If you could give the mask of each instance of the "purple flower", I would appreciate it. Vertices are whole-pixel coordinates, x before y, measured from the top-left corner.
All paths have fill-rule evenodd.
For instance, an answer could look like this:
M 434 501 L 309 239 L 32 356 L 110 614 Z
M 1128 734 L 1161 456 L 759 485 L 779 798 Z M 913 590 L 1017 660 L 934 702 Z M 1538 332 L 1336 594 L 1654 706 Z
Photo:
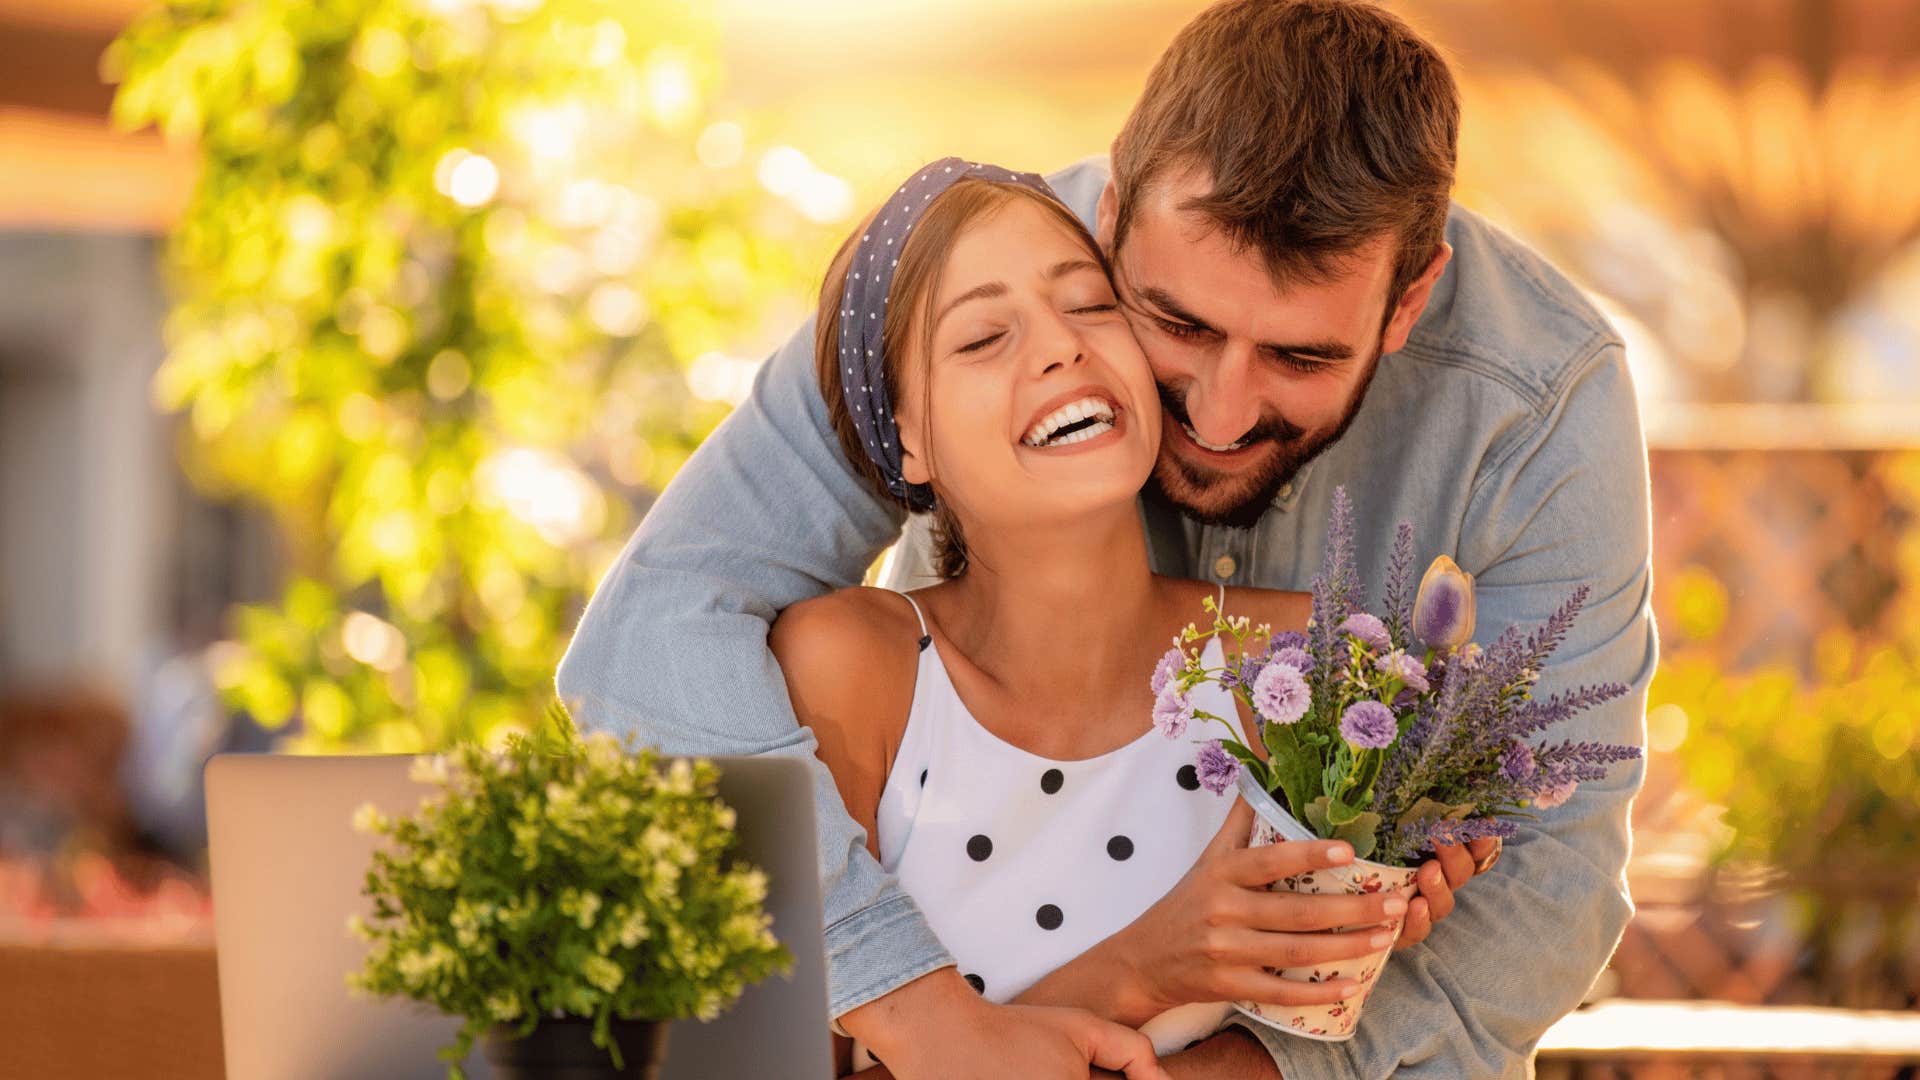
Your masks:
M 1241 766 L 1240 762 L 1225 751 L 1218 740 L 1212 740 L 1201 748 L 1196 759 L 1198 778 L 1201 784 L 1217 795 L 1224 793 L 1236 783 Z
M 1395 650 L 1380 659 L 1379 664 L 1380 669 L 1387 674 L 1397 678 L 1408 688 L 1418 693 L 1427 692 L 1430 688 L 1424 664 L 1418 659 L 1409 655 L 1402 650 Z
M 1531 800 L 1531 805 L 1537 808 L 1555 808 L 1563 805 L 1569 800 L 1577 785 L 1577 780 L 1568 779 L 1557 783 L 1549 785 L 1536 792 Z
M 1385 625 L 1379 618 L 1364 612 L 1357 612 L 1347 617 L 1338 628 L 1339 633 L 1349 634 L 1367 644 L 1376 650 L 1385 650 L 1391 648 L 1391 640 Z
M 1153 723 L 1167 738 L 1175 738 L 1183 734 L 1188 724 L 1194 717 L 1195 708 L 1186 692 L 1179 689 L 1176 683 L 1169 682 L 1163 688 L 1156 701 L 1153 712 Z
M 1535 761 L 1532 749 L 1528 744 L 1515 739 L 1501 754 L 1500 775 L 1506 779 L 1515 782 L 1525 781 L 1531 777 L 1535 771 Z
M 1161 694 L 1168 683 L 1183 669 L 1186 659 L 1180 648 L 1176 646 L 1169 649 L 1158 662 L 1151 677 L 1150 684 L 1151 691 L 1157 696 Z
M 1277 657 L 1279 652 L 1286 649 L 1304 649 L 1308 642 L 1306 635 L 1296 631 L 1286 631 L 1281 633 L 1273 635 L 1270 641 L 1270 652 Z
M 1511 838 L 1519 833 L 1518 826 L 1511 821 L 1499 818 L 1484 817 L 1461 820 L 1448 819 L 1435 822 L 1429 828 L 1429 841 L 1435 845 L 1447 844 L 1458 845 L 1489 837 Z
M 1272 662 L 1287 664 L 1303 674 L 1311 670 L 1312 666 L 1311 658 L 1304 648 L 1299 646 L 1288 646 L 1273 651 L 1270 658 Z
M 1435 558 L 1421 581 L 1413 606 L 1413 632 L 1418 639 L 1430 648 L 1438 650 L 1457 648 L 1472 638 L 1475 626 L 1476 607 L 1473 575 L 1461 570 L 1449 556 L 1442 555 Z
M 1339 724 L 1341 736 L 1348 744 L 1357 749 L 1385 749 L 1391 746 L 1398 736 L 1397 721 L 1389 708 L 1380 702 L 1368 700 L 1355 703 L 1346 710 Z
M 1299 669 L 1289 664 L 1276 660 L 1265 664 L 1252 689 L 1252 701 L 1258 712 L 1269 722 L 1286 725 L 1293 724 L 1303 717 L 1310 703 L 1310 691 Z

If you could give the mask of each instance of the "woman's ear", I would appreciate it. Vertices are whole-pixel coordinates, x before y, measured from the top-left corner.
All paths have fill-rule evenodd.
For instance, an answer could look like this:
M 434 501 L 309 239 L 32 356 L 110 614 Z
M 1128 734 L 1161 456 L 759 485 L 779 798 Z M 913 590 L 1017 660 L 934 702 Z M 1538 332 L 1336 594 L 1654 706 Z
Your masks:
M 902 475 L 907 482 L 913 484 L 929 484 L 932 479 L 928 449 L 930 445 L 930 433 L 918 393 L 910 386 L 904 400 L 894 404 L 894 414 L 899 430 Z

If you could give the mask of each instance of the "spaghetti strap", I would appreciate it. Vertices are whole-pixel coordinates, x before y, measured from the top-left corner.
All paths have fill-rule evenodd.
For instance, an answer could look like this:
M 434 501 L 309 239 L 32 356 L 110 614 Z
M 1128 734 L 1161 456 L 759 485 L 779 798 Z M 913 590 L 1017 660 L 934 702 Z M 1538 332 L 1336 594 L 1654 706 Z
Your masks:
M 1222 581 L 1219 586 L 1219 595 L 1217 599 L 1217 608 L 1224 614 L 1226 584 Z
M 903 592 L 899 594 L 912 606 L 921 629 L 921 636 L 918 642 L 918 649 L 923 652 L 931 645 L 932 639 L 927 627 L 923 612 L 917 602 L 908 594 Z

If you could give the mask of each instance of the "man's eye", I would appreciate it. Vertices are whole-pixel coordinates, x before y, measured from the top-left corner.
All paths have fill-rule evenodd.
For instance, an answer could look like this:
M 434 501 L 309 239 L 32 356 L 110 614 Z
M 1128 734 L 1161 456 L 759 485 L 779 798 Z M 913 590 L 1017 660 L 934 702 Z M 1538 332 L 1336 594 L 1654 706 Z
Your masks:
M 1305 374 L 1311 374 L 1319 372 L 1330 365 L 1310 360 L 1291 354 L 1280 354 L 1279 359 L 1282 364 L 1297 372 Z
M 954 350 L 959 353 L 968 353 L 981 350 L 989 346 L 1004 336 L 1004 331 L 995 333 L 960 347 Z
M 1158 316 L 1153 316 L 1156 322 L 1164 332 L 1178 339 L 1194 339 L 1202 336 L 1207 332 L 1204 328 L 1190 324 L 1172 321 Z

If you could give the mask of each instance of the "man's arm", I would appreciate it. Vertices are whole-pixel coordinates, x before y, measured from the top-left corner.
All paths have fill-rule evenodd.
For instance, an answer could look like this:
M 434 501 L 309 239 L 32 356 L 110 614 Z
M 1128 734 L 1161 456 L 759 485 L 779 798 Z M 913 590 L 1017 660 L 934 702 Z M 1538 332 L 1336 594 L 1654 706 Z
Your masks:
M 1349 1043 L 1323 1043 L 1290 1037 L 1236 1016 L 1265 1043 L 1285 1075 L 1301 1077 L 1500 1077 L 1521 1075 L 1543 1030 L 1577 1006 L 1609 958 L 1633 910 L 1623 873 L 1629 850 L 1628 810 L 1645 774 L 1642 762 L 1616 764 L 1605 781 L 1583 784 L 1569 802 L 1520 825 L 1500 864 L 1459 893 L 1454 911 L 1423 944 L 1392 956 Z M 1616 682 L 1630 686 L 1630 693 L 1542 734 L 1546 740 L 1593 740 L 1644 746 L 1644 699 L 1657 659 L 1651 607 L 1650 522 L 1644 441 L 1622 350 L 1608 343 L 1590 359 L 1558 406 L 1491 456 L 1476 479 L 1464 517 L 1458 561 L 1477 575 L 1478 638 L 1489 640 L 1510 624 L 1530 628 L 1547 618 L 1580 583 L 1593 586 L 1588 603 L 1534 691 L 1540 697 L 1579 685 Z
M 813 370 L 811 319 L 765 364 L 749 396 L 698 449 L 648 513 L 590 601 L 557 674 L 557 690 L 586 728 L 638 732 L 641 741 L 677 755 L 789 755 L 808 762 L 814 781 L 829 979 L 830 1015 L 837 1017 L 953 961 L 910 898 L 866 850 L 863 830 L 848 816 L 829 770 L 815 755 L 816 739 L 796 723 L 781 673 L 767 646 L 768 625 L 787 605 L 856 583 L 881 549 L 899 534 L 903 514 L 871 491 L 850 469 L 832 433 Z

